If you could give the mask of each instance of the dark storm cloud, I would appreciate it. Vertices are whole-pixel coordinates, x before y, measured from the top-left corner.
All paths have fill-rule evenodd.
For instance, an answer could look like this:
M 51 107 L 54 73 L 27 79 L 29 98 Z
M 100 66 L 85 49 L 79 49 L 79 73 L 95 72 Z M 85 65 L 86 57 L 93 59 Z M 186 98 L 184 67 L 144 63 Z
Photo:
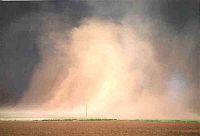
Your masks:
M 0 67 L 0 105 L 4 105 L 15 104 L 22 96 L 24 92 L 28 88 L 34 69 L 40 61 L 41 58 L 39 52 L 38 41 L 42 28 L 43 18 L 51 14 L 55 14 L 60 17 L 60 21 L 71 20 L 67 22 L 72 27 L 78 25 L 79 21 L 85 16 L 89 15 L 88 9 L 86 3 L 84 2 L 56 1 L 58 2 L 1 2 L 0 5 Z M 55 20 L 49 19 L 50 22 Z
M 36 10 L 40 7 L 35 4 L 29 5 L 31 4 L 19 3 L 5 3 L 1 2 L 0 7 L 1 26 L 0 30 L 1 34 L 0 38 L 1 43 L 0 50 L 0 78 L 1 88 L 0 93 L 1 99 L 0 105 L 8 103 L 7 102 L 11 103 L 15 103 L 27 87 L 28 86 L 32 71 L 37 63 L 38 63 L 39 59 L 38 51 L 36 42 L 37 34 L 37 29 L 32 32 L 30 30 L 31 23 L 27 23 L 28 20 L 26 18 L 26 22 L 19 21 L 24 15 L 29 13 L 32 11 Z
M 187 24 L 188 23 L 192 20 L 199 20 L 199 0 L 168 0 L 164 1 L 165 0 L 161 1 L 160 8 L 161 9 L 160 11 L 163 17 L 162 19 L 169 25 L 178 31 L 182 32 L 182 31 Z

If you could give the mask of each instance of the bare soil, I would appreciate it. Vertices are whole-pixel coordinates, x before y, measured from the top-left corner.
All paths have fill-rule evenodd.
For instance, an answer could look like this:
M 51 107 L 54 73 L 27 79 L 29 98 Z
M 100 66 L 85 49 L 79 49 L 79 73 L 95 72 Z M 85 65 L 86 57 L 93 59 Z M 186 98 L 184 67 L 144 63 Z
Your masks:
M 158 136 L 200 136 L 200 123 L 190 122 L 192 123 L 184 122 L 144 122 L 124 121 L 108 121 L 96 122 L 92 121 L 92 122 L 87 121 L 57 122 L 53 121 L 53 122 L 32 121 L 26 122 L 12 121 L 8 121 L 6 122 L 0 122 L 0 136 L 56 136 L 153 136 L 151 135 Z

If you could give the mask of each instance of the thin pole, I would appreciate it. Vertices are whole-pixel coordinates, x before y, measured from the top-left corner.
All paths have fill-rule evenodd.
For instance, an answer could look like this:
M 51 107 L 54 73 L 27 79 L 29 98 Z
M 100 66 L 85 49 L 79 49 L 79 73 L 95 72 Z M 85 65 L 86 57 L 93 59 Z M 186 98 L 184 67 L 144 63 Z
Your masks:
M 86 119 L 87 117 L 87 103 L 86 105 Z

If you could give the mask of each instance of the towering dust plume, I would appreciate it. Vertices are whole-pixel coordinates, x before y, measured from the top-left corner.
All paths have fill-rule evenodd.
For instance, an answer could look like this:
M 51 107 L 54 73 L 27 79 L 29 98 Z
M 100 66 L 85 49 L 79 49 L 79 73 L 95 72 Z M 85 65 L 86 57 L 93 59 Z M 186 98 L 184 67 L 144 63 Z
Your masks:
M 200 119 L 199 94 L 199 42 L 198 38 L 199 30 L 199 24 L 198 19 L 190 10 L 196 11 L 195 3 L 190 3 L 191 7 L 185 7 L 184 2 L 174 3 L 170 3 L 173 5 L 179 5 L 180 9 L 185 8 L 187 14 L 182 21 L 186 21 L 183 25 L 179 20 L 179 12 L 175 25 L 169 21 L 174 20 L 174 16 L 168 16 L 164 13 L 173 9 L 165 9 L 165 2 L 151 1 L 147 3 L 143 1 L 109 2 L 102 1 L 96 2 L 91 2 L 86 2 L 91 9 L 91 14 L 82 18 L 76 26 L 71 25 L 69 15 L 62 15 L 55 13 L 40 15 L 42 25 L 37 38 L 38 52 L 40 59 L 34 68 L 27 88 L 22 94 L 16 106 L 7 108 L 11 111 L 31 112 L 36 113 L 54 115 L 69 117 L 84 117 L 85 113 L 85 105 L 88 104 L 88 116 L 92 118 L 111 118 L 130 119 L 137 118 L 160 119 Z M 76 16 L 72 14 L 72 18 L 76 18 Z M 70 13 L 70 10 L 63 10 Z M 156 7 L 152 12 L 152 7 Z M 187 16 L 190 19 L 186 20 Z

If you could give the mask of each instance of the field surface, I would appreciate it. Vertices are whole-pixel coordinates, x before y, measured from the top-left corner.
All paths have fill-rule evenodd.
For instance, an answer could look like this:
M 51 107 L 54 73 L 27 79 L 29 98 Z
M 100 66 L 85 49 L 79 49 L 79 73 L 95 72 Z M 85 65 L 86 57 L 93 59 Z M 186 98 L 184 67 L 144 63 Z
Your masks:
M 2 121 L 0 124 L 0 136 L 149 136 L 153 135 L 158 136 L 200 136 L 200 123 L 194 122 L 147 122 L 127 121 L 98 121 L 100 122 L 92 121 L 46 121 L 48 122 L 42 121 L 26 121 L 28 122 L 22 121 Z

